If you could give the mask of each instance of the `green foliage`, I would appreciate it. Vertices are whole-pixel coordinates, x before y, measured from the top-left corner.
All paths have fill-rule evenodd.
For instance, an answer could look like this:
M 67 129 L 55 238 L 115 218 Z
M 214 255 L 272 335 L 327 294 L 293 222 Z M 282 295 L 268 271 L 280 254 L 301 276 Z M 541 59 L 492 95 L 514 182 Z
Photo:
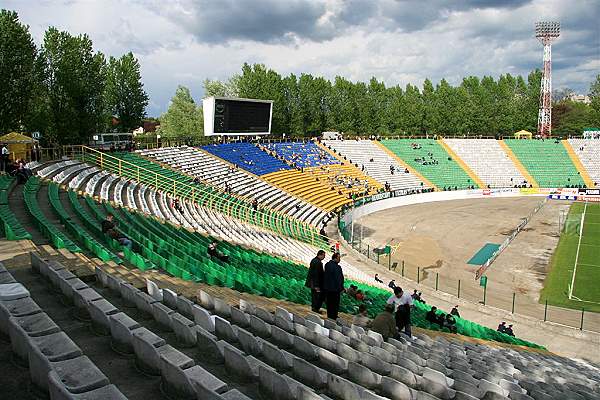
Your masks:
M 106 129 L 113 115 L 121 120 L 120 130 L 130 131 L 141 124 L 149 100 L 143 89 L 138 62 L 130 52 L 118 59 L 110 57 L 108 65 L 103 54 L 94 50 L 91 39 L 86 34 L 75 36 L 51 26 L 45 33 L 41 47 L 37 49 L 26 26 L 20 23 L 17 14 L 11 11 L 0 10 L 0 105 L 0 133 L 11 131 L 41 131 L 44 144 L 86 144 L 91 136 Z
M 106 112 L 109 117 L 114 116 L 120 120 L 119 130 L 125 132 L 130 132 L 140 126 L 145 116 L 145 109 L 148 104 L 148 97 L 143 88 L 140 71 L 140 66 L 138 61 L 130 51 L 118 59 L 111 56 L 107 66 L 106 77 L 105 98 Z
M 65 144 L 87 143 L 92 134 L 98 131 L 104 123 L 104 91 L 106 71 L 104 54 L 98 52 L 94 52 L 90 38 L 86 35 L 73 36 L 67 32 L 60 31 L 52 27 L 45 32 L 43 45 L 40 51 L 41 56 L 43 84 L 47 90 L 49 105 L 48 126 L 44 136 L 50 141 Z
M 214 96 L 221 97 L 239 97 L 239 90 L 238 86 L 239 84 L 240 76 L 236 74 L 227 81 L 212 80 L 206 79 L 203 83 L 205 96 L 208 97 Z
M 554 134 L 581 134 L 585 128 L 595 126 L 595 119 L 594 110 L 589 106 L 583 103 L 570 101 L 571 100 L 564 100 L 553 106 L 552 115 L 552 130 Z
M 35 75 L 34 68 L 36 53 L 36 48 L 27 26 L 20 23 L 16 11 L 0 10 L 0 133 L 21 130 L 21 126 L 25 123 L 30 106 L 33 84 Z
M 595 81 L 591 84 L 590 91 L 589 95 L 591 99 L 591 108 L 593 109 L 594 127 L 600 126 L 600 73 L 596 77 Z
M 332 81 L 306 74 L 283 76 L 261 64 L 243 64 L 241 75 L 235 77 L 239 96 L 243 97 L 274 100 L 273 121 L 273 134 L 315 135 L 324 131 L 333 130 L 354 134 L 403 135 L 437 134 L 448 135 L 460 134 L 469 135 L 509 135 L 521 129 L 536 132 L 540 88 L 542 73 L 538 70 L 533 71 L 525 78 L 521 76 L 502 75 L 496 80 L 488 75 L 480 78 L 472 76 L 464 78 L 459 86 L 452 86 L 444 78 L 436 85 L 427 78 L 424 82 L 422 90 L 410 84 L 403 88 L 396 86 L 386 87 L 384 83 L 372 78 L 368 83 L 351 81 L 338 76 Z M 588 105 L 577 105 L 568 109 L 569 114 L 559 126 L 557 133 L 581 134 L 582 123 L 592 124 L 589 119 L 599 113 L 590 114 Z M 205 89 L 208 95 L 223 95 L 231 84 L 217 81 L 205 81 Z M 596 82 L 595 93 L 600 93 L 600 84 Z M 600 100 L 600 96 L 596 96 L 596 107 Z
M 161 124 L 158 134 L 165 138 L 193 138 L 202 134 L 203 130 L 202 108 L 196 106 L 188 88 L 180 86 L 177 89 L 168 109 L 160 118 Z

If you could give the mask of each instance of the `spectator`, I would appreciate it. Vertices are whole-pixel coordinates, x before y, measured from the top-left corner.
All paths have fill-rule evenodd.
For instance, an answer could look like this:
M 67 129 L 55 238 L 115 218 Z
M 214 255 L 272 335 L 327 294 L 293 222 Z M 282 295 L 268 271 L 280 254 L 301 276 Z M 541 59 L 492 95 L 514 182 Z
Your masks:
M 506 329 L 505 329 L 504 333 L 505 333 L 510 336 L 515 336 L 512 328 L 514 326 L 511 324 L 510 323 Z
M 355 299 L 358 292 L 358 287 L 354 285 L 350 285 L 350 287 L 346 290 L 346 294 L 350 297 Z
M 373 321 L 371 325 L 374 332 L 380 333 L 385 340 L 396 337 L 398 333 L 396 324 L 394 318 L 394 304 L 386 304 L 384 311 L 377 315 Z
M 422 300 L 422 292 L 418 292 L 418 294 L 416 288 L 411 296 L 414 301 L 418 301 L 424 304 L 426 303 L 424 302 L 426 301 Z
M 404 293 L 400 287 L 396 287 L 394 290 L 394 297 L 399 300 L 394 300 L 394 302 L 397 306 L 396 311 L 396 322 L 398 329 L 398 331 L 402 331 L 404 329 L 405 334 L 410 337 L 412 336 L 411 329 L 411 308 L 413 305 L 413 299 L 408 293 Z
M 181 214 L 183 214 L 183 209 L 178 199 L 174 199 L 172 204 L 173 208 Z
M 3 172 L 8 172 L 9 152 L 9 150 L 6 144 L 2 144 L 1 148 L 0 161 L 0 171 Z
M 370 305 L 370 303 L 366 298 L 361 289 L 357 290 L 355 297 L 356 300 L 362 302 L 368 302 Z
M 394 290 L 394 294 L 388 298 L 389 299 L 385 302 L 388 304 L 393 304 L 394 306 L 394 311 L 398 311 L 397 310 L 400 304 L 400 300 L 403 294 L 402 289 L 398 287 L 396 287 L 392 290 Z
M 432 306 L 430 310 L 426 314 L 426 315 L 425 319 L 429 322 L 433 324 L 434 323 L 440 325 L 440 328 L 443 324 L 443 316 L 441 316 L 437 315 L 437 308 L 436 306 Z
M 505 333 L 506 329 L 507 329 L 506 324 L 507 323 L 503 321 L 498 327 L 497 330 L 498 332 Z
M 370 328 L 372 322 L 368 317 L 367 312 L 367 308 L 365 304 L 360 304 L 358 309 L 358 313 L 355 315 L 353 319 L 352 324 L 363 328 L 366 329 Z
M 30 169 L 26 167 L 26 165 L 25 161 L 21 159 L 16 161 L 16 168 L 14 172 L 14 173 L 17 178 L 17 183 L 22 184 L 26 183 L 28 179 L 32 176 L 32 173 Z
M 341 259 L 340 253 L 335 252 L 332 256 L 332 259 L 325 264 L 324 271 L 324 281 L 323 285 L 325 293 L 325 299 L 327 307 L 327 317 L 333 320 L 337 320 L 338 316 L 341 292 L 345 291 L 344 286 L 344 277 L 342 269 L 339 263 Z
M 452 315 L 456 317 L 459 317 L 460 319 L 460 315 L 458 309 L 458 305 L 455 305 L 452 309 L 450 313 Z
M 133 242 L 128 238 L 119 233 L 116 227 L 116 222 L 114 222 L 114 216 L 111 214 L 107 214 L 106 218 L 101 222 L 102 233 L 107 235 L 111 238 L 119 242 L 119 244 L 131 250 Z
M 376 273 L 374 277 L 374 280 L 379 283 L 383 283 L 383 280 L 380 279 L 377 273 Z
M 323 286 L 324 273 L 322 260 L 325 258 L 325 250 L 319 250 L 315 258 L 312 259 L 310 263 L 305 286 L 311 289 L 311 307 L 312 311 L 320 314 L 321 313 L 320 309 L 324 299 L 323 297 L 324 293 L 322 292 Z
M 392 289 L 392 290 L 396 287 L 395 282 L 395 280 L 393 279 L 388 283 L 388 287 Z
M 446 316 L 443 320 L 443 327 L 447 328 L 450 332 L 455 333 L 457 332 L 456 323 L 456 322 L 454 318 L 451 314 L 446 314 Z
M 208 246 L 207 250 L 207 254 L 212 258 L 216 258 L 224 262 L 228 262 L 229 258 L 229 256 L 224 254 L 218 250 L 216 241 L 212 241 Z
M 200 184 L 200 178 L 197 176 L 195 176 L 193 180 L 193 183 L 197 185 Z
M 253 199 L 252 203 L 252 207 L 254 211 L 254 212 L 258 211 L 258 202 L 256 198 L 254 199 Z

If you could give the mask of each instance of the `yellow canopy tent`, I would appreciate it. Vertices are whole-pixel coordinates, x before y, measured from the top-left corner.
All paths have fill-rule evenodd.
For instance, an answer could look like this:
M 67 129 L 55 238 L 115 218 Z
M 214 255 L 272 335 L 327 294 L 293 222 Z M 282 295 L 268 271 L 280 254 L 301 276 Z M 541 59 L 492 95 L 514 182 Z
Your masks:
M 514 134 L 515 139 L 519 139 L 523 138 L 532 139 L 533 134 L 531 132 L 524 130 L 520 130 Z
M 20 159 L 24 159 L 28 160 L 32 149 L 33 145 L 37 143 L 37 140 L 22 134 L 16 132 L 12 132 L 0 137 L 0 144 L 6 144 L 9 150 L 10 154 L 10 158 L 13 160 Z

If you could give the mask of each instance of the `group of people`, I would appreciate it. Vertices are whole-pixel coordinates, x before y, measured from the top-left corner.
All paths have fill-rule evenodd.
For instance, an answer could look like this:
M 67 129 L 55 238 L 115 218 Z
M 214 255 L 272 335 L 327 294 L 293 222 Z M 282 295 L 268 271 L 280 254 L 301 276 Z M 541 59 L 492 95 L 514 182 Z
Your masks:
M 511 324 L 510 323 L 507 327 L 505 321 L 502 321 L 499 325 L 497 329 L 498 332 L 504 333 L 510 336 L 515 336 L 512 327 L 514 326 Z
M 10 155 L 8 147 L 6 145 L 2 145 L 0 149 L 0 172 L 2 172 L 16 177 L 19 184 L 24 183 L 32 176 L 32 171 L 28 168 L 25 160 L 21 159 L 17 159 L 13 162 L 10 161 L 9 155 Z
M 339 307 L 342 293 L 346 291 L 344 284 L 344 275 L 340 264 L 341 256 L 339 252 L 334 252 L 330 261 L 323 265 L 323 261 L 325 257 L 325 250 L 319 250 L 315 258 L 311 260 L 305 284 L 305 286 L 311 289 L 311 305 L 312 311 L 320 314 L 323 303 L 327 305 L 327 318 L 337 320 L 339 311 Z
M 437 314 L 437 307 L 432 306 L 430 310 L 426 315 L 426 320 L 432 324 L 438 324 L 442 328 L 447 328 L 451 333 L 456 333 L 457 329 L 456 326 L 456 322 L 452 314 L 452 313 L 445 314 L 442 312 L 439 314 Z M 455 308 L 452 309 L 455 310 Z

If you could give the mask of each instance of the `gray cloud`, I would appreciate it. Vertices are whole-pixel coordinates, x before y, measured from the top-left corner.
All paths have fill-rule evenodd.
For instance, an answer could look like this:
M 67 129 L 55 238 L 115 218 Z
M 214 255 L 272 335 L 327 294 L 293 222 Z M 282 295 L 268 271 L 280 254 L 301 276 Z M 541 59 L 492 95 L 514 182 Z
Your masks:
M 220 43 L 236 40 L 267 42 L 273 43 L 280 42 L 287 42 L 297 39 L 306 39 L 320 41 L 333 37 L 336 33 L 332 26 L 321 20 L 326 11 L 325 3 L 321 1 L 301 0 L 229 0 L 213 1 L 209 0 L 191 1 L 180 1 L 176 6 L 161 2 L 155 8 L 184 26 L 186 30 L 195 36 L 199 41 L 209 43 Z

